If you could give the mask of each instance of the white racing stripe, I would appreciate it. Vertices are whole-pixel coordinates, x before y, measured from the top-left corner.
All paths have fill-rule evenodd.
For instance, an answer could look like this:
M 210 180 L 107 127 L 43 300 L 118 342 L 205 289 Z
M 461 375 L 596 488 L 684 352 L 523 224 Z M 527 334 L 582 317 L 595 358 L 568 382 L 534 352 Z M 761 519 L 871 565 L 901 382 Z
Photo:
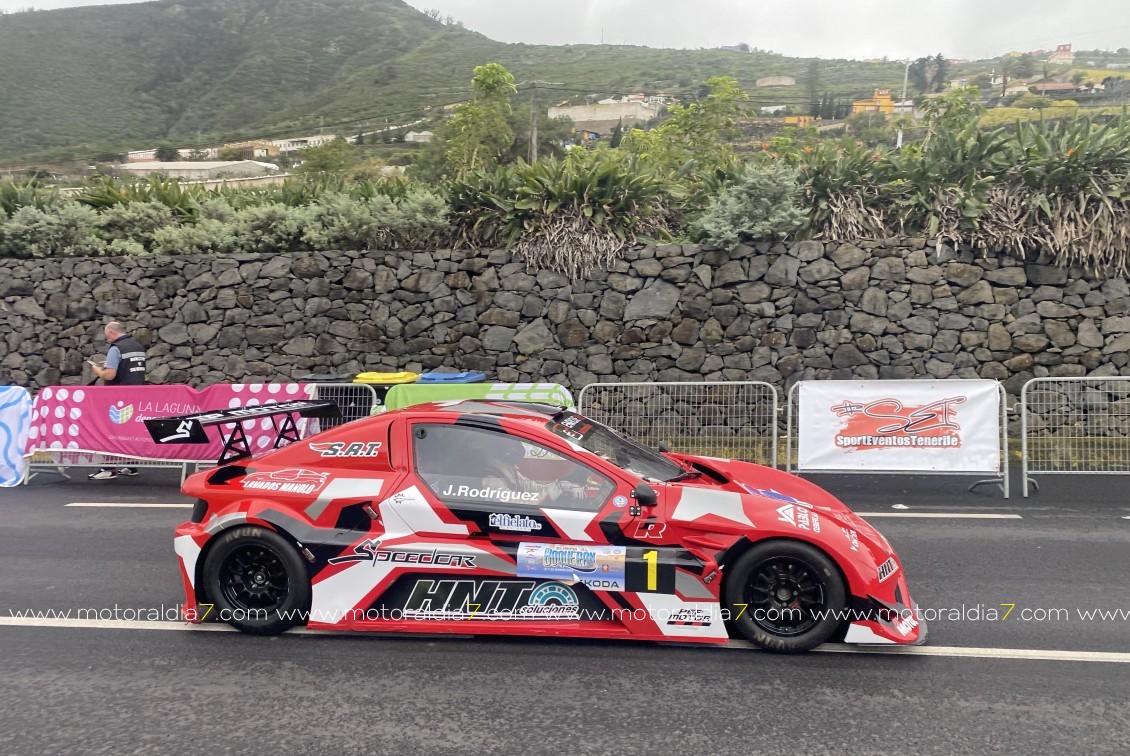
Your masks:
M 838 644 L 826 644 L 817 648 L 815 652 L 892 656 L 939 657 L 1039 661 L 1060 661 L 1102 663 L 1130 663 L 1130 653 L 1120 652 L 1076 651 L 1049 649 L 985 648 L 974 647 L 924 646 L 867 647 Z M 0 617 L 0 627 L 22 627 L 80 629 L 236 632 L 234 628 L 224 624 L 213 623 L 194 625 L 189 623 L 168 621 L 115 620 L 6 617 Z M 704 646 L 682 642 L 663 642 L 659 645 L 683 648 L 723 648 L 731 650 L 758 650 L 748 641 L 732 640 L 723 646 Z M 376 637 L 412 638 L 417 637 L 468 638 L 474 636 L 464 635 L 401 633 L 362 633 Z M 314 636 L 355 635 L 359 634 L 330 631 L 295 629 L 287 633 Z
M 67 507 L 94 508 L 140 509 L 142 508 L 155 509 L 191 509 L 194 504 L 175 503 L 131 502 L 74 502 L 63 505 Z
M 1021 515 L 1015 514 L 969 513 L 912 512 L 855 512 L 857 516 L 868 518 L 911 518 L 934 519 L 957 519 L 1016 520 L 1023 519 Z

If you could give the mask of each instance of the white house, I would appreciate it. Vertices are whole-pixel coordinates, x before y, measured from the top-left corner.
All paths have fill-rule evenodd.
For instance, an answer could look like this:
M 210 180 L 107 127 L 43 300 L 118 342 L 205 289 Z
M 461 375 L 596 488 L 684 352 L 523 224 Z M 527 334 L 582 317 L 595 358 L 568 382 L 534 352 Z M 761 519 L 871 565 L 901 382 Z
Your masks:
M 434 134 L 429 131 L 410 131 L 405 134 L 404 139 L 405 142 L 409 142 L 426 143 L 432 141 Z
M 609 133 L 616 124 L 627 126 L 643 122 L 658 116 L 660 106 L 633 100 L 631 101 L 589 105 L 567 106 L 557 106 L 549 108 L 548 113 L 549 118 L 569 117 L 579 132 L 591 131 L 602 134 Z
M 336 135 L 319 134 L 311 136 L 276 140 L 272 140 L 271 143 L 278 148 L 280 153 L 287 153 L 293 151 L 316 147 L 323 145 L 336 139 Z
M 191 180 L 200 180 L 217 178 L 223 176 L 258 176 L 277 171 L 278 167 L 272 164 L 248 160 L 242 161 L 223 161 L 145 162 L 127 163 L 119 166 L 118 170 L 140 177 L 158 174 L 172 178 Z

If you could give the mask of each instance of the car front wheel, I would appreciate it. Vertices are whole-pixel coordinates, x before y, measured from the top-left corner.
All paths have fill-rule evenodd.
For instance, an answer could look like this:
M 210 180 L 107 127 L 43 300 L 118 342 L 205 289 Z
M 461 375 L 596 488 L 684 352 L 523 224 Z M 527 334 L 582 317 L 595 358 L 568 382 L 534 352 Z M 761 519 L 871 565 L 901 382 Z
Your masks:
M 831 638 L 843 622 L 847 598 L 845 583 L 836 565 L 826 554 L 807 544 L 798 541 L 776 540 L 757 544 L 740 556 L 726 571 L 723 598 L 733 625 L 746 639 L 767 650 L 782 653 L 799 653 L 810 650 Z
M 305 565 L 294 547 L 278 533 L 258 526 L 231 530 L 220 535 L 206 557 L 202 576 L 206 590 L 218 619 L 225 621 L 243 632 L 260 635 L 273 635 L 305 621 L 304 614 L 309 605 L 310 585 Z

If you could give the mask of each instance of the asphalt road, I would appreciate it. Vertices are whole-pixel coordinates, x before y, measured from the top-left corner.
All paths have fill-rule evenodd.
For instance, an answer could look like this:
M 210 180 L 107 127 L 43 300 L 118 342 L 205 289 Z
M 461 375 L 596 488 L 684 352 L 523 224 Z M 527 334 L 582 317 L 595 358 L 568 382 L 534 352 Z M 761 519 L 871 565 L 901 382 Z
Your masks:
M 72 502 L 186 503 L 168 472 L 147 471 L 137 478 L 98 483 L 42 476 L 23 489 L 0 489 L 0 752 L 7 754 L 243 753 L 362 754 L 636 754 L 745 753 L 832 754 L 1129 753 L 1130 741 L 1130 499 L 1122 478 L 1046 477 L 1039 495 L 1005 501 L 990 487 L 966 493 L 967 479 L 872 476 L 813 478 L 870 518 L 898 550 L 932 635 L 920 654 L 844 653 L 841 646 L 798 657 L 780 657 L 743 648 L 711 649 L 636 643 L 417 637 L 361 637 L 290 633 L 272 640 L 153 622 L 151 628 L 15 626 L 12 612 L 86 607 L 175 608 L 181 592 L 171 547 L 171 528 L 189 514 L 187 509 L 117 509 L 65 507 Z M 1060 652 L 1061 660 L 1021 658 L 1016 649 Z M 1085 619 L 1081 611 L 1123 610 L 1122 617 Z M 966 519 L 971 514 L 1006 518 Z

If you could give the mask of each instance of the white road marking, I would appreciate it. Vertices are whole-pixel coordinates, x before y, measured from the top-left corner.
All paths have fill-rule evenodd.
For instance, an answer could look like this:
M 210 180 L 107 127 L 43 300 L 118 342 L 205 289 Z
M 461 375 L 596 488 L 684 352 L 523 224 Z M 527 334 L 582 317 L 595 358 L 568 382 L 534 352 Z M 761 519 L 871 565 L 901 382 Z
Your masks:
M 74 502 L 63 505 L 67 507 L 98 508 L 118 508 L 122 509 L 131 508 L 170 509 L 191 509 L 193 504 L 171 503 L 123 502 Z
M 855 512 L 857 516 L 868 518 L 913 518 L 938 519 L 1023 519 L 1021 515 L 1015 514 L 969 513 L 914 512 Z
M 1130 663 L 1130 653 L 1044 649 L 993 648 L 934 646 L 888 646 L 876 647 L 826 644 L 817 648 L 815 652 L 895 656 L 917 656 L 1042 661 L 1066 661 L 1100 663 Z M 0 617 L 0 627 L 19 627 L 85 629 L 237 632 L 227 624 L 209 623 L 196 625 L 184 622 L 165 621 Z M 293 629 L 287 633 L 312 636 L 359 635 L 405 638 L 418 637 L 468 638 L 474 636 L 464 635 L 401 633 L 361 633 L 298 629 Z M 732 640 L 723 646 L 665 642 L 660 645 L 684 648 L 694 647 L 739 650 L 757 650 L 756 646 L 748 641 Z

